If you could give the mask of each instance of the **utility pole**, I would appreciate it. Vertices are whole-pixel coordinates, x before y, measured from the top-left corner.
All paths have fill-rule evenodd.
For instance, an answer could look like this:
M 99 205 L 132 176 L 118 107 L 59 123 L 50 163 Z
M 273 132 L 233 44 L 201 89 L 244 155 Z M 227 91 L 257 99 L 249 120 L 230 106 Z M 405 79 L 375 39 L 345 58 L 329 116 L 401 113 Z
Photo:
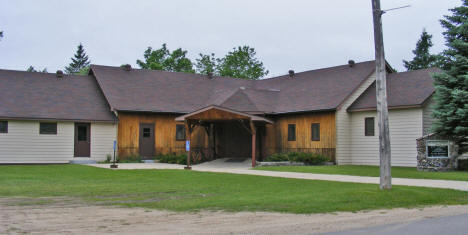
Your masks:
M 391 155 L 389 131 L 388 112 L 387 102 L 386 79 L 386 64 L 384 52 L 382 25 L 382 16 L 385 12 L 381 10 L 380 4 L 380 0 L 372 0 L 374 32 L 375 49 L 376 65 L 376 94 L 379 134 L 379 145 L 380 167 L 380 189 L 391 189 Z

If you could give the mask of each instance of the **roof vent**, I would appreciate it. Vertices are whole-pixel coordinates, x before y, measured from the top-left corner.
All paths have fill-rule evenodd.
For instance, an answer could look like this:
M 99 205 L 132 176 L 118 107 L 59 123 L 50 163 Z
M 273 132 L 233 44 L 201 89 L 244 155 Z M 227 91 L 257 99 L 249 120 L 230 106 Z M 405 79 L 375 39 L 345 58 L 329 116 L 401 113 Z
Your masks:
M 355 63 L 355 61 L 353 60 L 349 60 L 348 63 L 349 67 L 354 67 Z
M 213 79 L 213 72 L 208 72 L 207 75 L 209 79 Z
M 56 73 L 56 77 L 59 78 L 63 78 L 64 74 L 62 70 L 57 70 Z
M 123 66 L 124 70 L 127 71 L 131 71 L 132 68 L 130 64 L 126 64 L 124 65 Z
M 295 74 L 294 70 L 289 70 L 288 72 L 290 77 L 293 77 Z

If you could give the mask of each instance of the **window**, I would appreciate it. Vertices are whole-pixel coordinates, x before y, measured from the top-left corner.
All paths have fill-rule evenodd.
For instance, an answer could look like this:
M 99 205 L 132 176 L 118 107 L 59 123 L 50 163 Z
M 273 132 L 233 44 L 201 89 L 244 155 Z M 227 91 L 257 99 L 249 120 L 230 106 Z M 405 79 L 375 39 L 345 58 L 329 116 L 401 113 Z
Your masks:
M 177 124 L 176 127 L 176 140 L 181 141 L 185 140 L 186 136 L 185 129 L 185 125 L 181 124 Z
M 42 134 L 57 134 L 57 123 L 40 123 L 40 129 L 39 133 Z
M 295 141 L 296 139 L 296 125 L 294 124 L 288 124 L 288 141 Z
M 312 123 L 311 128 L 311 137 L 312 141 L 320 141 L 320 123 Z
M 8 122 L 6 121 L 0 121 L 0 133 L 8 133 Z
M 365 120 L 365 136 L 373 136 L 375 135 L 374 130 L 374 117 L 366 117 Z
M 148 138 L 151 137 L 151 129 L 149 128 L 143 128 L 143 136 L 144 138 Z
M 77 137 L 78 141 L 85 141 L 89 140 L 87 138 L 87 126 L 79 126 L 77 127 L 78 129 L 78 135 Z

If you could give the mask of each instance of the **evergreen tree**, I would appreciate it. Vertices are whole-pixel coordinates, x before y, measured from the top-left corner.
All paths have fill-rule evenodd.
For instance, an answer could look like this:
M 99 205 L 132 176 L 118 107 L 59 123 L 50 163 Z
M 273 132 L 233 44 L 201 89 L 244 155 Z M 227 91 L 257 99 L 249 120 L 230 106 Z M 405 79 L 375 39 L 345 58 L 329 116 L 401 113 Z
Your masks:
M 26 71 L 29 72 L 38 72 L 47 73 L 47 71 L 48 73 L 47 68 L 42 69 L 44 70 L 36 70 L 33 66 L 29 66 Z
M 232 77 L 239 78 L 256 80 L 268 74 L 268 70 L 265 69 L 262 62 L 261 62 L 255 57 L 256 55 L 255 49 L 248 46 L 240 46 L 235 48 L 230 52 L 222 59 L 217 59 L 218 64 L 217 69 L 219 75 Z
M 72 63 L 69 64 L 69 66 L 65 67 L 65 72 L 69 74 L 74 74 L 78 73 L 84 69 L 84 68 L 88 68 L 90 64 L 90 60 L 86 54 L 82 44 L 80 43 L 77 48 L 77 50 L 72 59 L 71 57 Z
M 165 42 L 160 49 L 154 50 L 150 47 L 147 48 L 144 53 L 144 61 L 140 60 L 137 60 L 137 63 L 142 69 L 160 70 L 176 72 L 183 72 L 194 73 L 193 65 L 190 59 L 186 57 L 187 51 L 183 50 L 179 48 L 171 52 L 167 49 Z
M 413 50 L 414 58 L 410 61 L 403 60 L 404 66 L 408 71 L 429 68 L 436 66 L 437 60 L 437 56 L 430 54 L 430 49 L 433 45 L 432 40 L 432 35 L 428 34 L 425 29 L 424 29 L 419 40 L 417 41 L 415 50 Z
M 463 0 L 462 6 L 451 9 L 452 15 L 444 17 L 441 21 L 442 26 L 447 30 L 444 33 L 447 49 L 442 53 L 443 57 L 442 66 L 443 72 L 434 75 L 435 83 L 434 81 L 436 91 L 435 96 L 436 106 L 435 104 L 433 115 L 436 119 L 433 128 L 436 132 L 456 139 L 460 145 L 468 136 L 468 0 Z
M 217 63 L 217 59 L 215 58 L 215 54 L 213 53 L 206 55 L 200 53 L 199 56 L 201 56 L 197 59 L 196 60 L 196 65 L 195 65 L 197 73 L 206 75 L 210 73 L 214 74 L 218 74 L 216 70 Z

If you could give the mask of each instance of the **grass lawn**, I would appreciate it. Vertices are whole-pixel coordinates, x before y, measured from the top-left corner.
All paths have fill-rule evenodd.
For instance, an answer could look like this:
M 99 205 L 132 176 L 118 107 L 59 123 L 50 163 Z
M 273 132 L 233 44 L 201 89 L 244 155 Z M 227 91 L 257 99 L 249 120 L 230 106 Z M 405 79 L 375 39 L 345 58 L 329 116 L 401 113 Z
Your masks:
M 379 166 L 367 166 L 345 165 L 339 165 L 337 166 L 282 166 L 260 167 L 255 168 L 255 170 L 280 171 L 291 172 L 311 173 L 326 174 L 339 174 L 343 175 L 366 176 L 372 176 L 379 177 Z M 415 168 L 407 167 L 392 167 L 392 177 L 399 178 L 429 179 L 453 180 L 468 181 L 468 171 L 440 172 L 425 172 L 419 171 Z
M 0 166 L 0 197 L 20 197 L 35 198 L 39 200 L 43 197 L 65 197 L 69 199 L 95 204 L 114 205 L 163 209 L 178 211 L 214 210 L 237 211 L 266 211 L 300 213 L 315 213 L 339 211 L 352 211 L 401 207 L 415 207 L 431 205 L 468 204 L 468 192 L 452 190 L 396 186 L 390 191 L 382 191 L 378 189 L 378 185 L 292 179 L 245 175 L 214 173 L 178 170 L 112 170 L 76 165 L 39 165 L 37 166 Z M 26 199 L 23 201 L 35 201 Z

